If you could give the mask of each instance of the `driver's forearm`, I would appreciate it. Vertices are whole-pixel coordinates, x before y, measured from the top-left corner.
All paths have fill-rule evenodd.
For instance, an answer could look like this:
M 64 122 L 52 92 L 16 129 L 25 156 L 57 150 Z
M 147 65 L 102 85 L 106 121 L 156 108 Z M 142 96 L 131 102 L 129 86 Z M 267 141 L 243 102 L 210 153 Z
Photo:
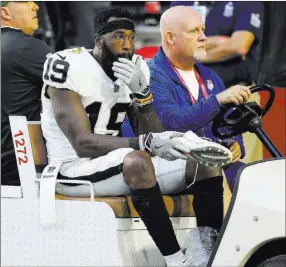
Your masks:
M 80 158 L 95 158 L 108 154 L 108 153 L 117 149 L 124 148 L 129 148 L 130 144 L 129 139 L 134 139 L 135 144 L 139 140 L 138 137 L 130 138 L 115 137 L 113 136 L 101 135 L 89 133 L 82 135 L 72 144 L 77 154 Z
M 206 42 L 206 51 L 208 51 L 224 43 L 228 38 L 229 37 L 223 36 L 208 36 Z

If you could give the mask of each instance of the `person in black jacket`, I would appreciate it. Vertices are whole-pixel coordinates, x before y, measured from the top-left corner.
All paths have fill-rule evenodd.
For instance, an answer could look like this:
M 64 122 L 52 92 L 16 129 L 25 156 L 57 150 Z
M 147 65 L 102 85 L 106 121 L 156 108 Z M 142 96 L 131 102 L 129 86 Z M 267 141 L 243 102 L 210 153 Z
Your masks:
M 17 2 L 1 1 L 1 88 L 2 92 L 1 103 L 1 176 L 1 185 L 18 185 L 20 184 L 9 121 L 9 115 L 17 115 L 26 116 L 28 121 L 36 121 L 40 120 L 41 103 L 40 101 L 41 91 L 43 84 L 42 79 L 43 67 L 47 54 L 54 51 L 48 45 L 32 36 L 39 26 L 37 16 L 37 12 L 39 8 L 34 2 Z

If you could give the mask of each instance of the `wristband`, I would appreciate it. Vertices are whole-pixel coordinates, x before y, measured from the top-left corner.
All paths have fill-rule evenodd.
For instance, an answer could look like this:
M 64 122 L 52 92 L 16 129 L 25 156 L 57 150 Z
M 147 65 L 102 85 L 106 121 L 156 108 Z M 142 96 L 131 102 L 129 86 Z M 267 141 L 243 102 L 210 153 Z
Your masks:
M 144 147 L 145 145 L 145 151 L 147 151 L 150 155 L 154 155 L 153 154 L 151 150 L 151 142 L 154 136 L 153 135 L 151 131 L 146 137 L 145 135 L 145 142 Z
M 138 145 L 139 143 L 139 149 L 145 151 L 146 151 L 145 148 L 145 139 L 146 135 L 144 134 L 143 134 L 139 136 Z
M 151 103 L 152 101 L 153 103 L 153 98 L 152 93 L 149 93 L 147 97 L 143 98 L 137 98 L 137 94 L 135 97 L 135 99 L 136 103 L 140 106 L 143 106 Z

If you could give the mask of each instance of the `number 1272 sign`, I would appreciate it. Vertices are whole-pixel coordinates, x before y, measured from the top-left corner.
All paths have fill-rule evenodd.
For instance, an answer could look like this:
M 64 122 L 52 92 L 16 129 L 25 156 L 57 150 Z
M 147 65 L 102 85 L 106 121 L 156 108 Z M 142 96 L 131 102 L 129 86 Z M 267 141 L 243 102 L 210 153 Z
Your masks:
M 15 134 L 14 135 L 15 146 L 16 150 L 17 160 L 19 165 L 21 165 L 27 163 L 28 163 L 28 159 L 26 146 L 23 132 L 20 129 L 19 132 Z

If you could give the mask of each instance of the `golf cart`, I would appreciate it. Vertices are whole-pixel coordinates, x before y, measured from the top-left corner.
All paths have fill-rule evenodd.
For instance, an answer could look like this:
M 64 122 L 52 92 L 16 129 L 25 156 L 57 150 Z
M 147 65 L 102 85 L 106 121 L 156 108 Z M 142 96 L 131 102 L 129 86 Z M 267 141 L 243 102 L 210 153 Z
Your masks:
M 275 91 L 270 85 L 258 85 L 251 88 L 251 93 L 266 91 L 270 94 L 266 105 L 262 108 L 255 102 L 248 102 L 238 106 L 230 105 L 226 105 L 215 119 L 212 128 L 215 135 L 219 138 L 225 138 L 241 134 L 247 131 L 256 134 L 260 140 L 272 155 L 274 159 L 263 160 L 249 164 L 241 168 L 236 176 L 236 181 L 230 204 L 222 227 L 216 242 L 207 266 L 210 267 L 234 266 L 255 267 L 279 267 L 286 266 L 285 201 L 285 186 L 286 158 L 282 156 L 262 129 L 261 126 L 261 119 L 268 111 L 273 103 L 275 96 Z

